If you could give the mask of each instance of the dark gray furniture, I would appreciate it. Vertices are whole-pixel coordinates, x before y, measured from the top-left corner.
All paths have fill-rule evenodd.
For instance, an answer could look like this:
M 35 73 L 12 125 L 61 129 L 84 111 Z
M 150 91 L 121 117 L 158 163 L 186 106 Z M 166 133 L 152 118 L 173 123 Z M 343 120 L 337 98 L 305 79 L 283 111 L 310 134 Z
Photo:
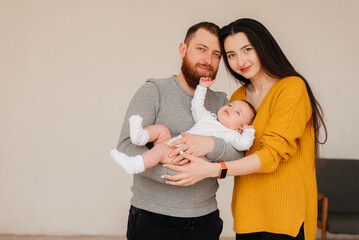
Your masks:
M 317 168 L 318 200 L 318 227 L 322 229 L 322 239 L 326 240 L 326 232 L 341 234 L 359 234 L 359 160 L 351 159 L 323 159 Z

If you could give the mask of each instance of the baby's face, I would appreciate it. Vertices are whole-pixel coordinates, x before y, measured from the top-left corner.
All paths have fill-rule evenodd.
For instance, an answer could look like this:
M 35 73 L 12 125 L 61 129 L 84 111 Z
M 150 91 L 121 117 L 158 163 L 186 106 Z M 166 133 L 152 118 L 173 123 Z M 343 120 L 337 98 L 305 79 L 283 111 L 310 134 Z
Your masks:
M 223 125 L 228 128 L 241 132 L 243 128 L 244 125 L 250 125 L 254 116 L 250 106 L 245 102 L 243 101 L 237 100 L 231 102 L 227 105 L 224 106 L 220 108 L 217 115 L 218 115 L 218 121 Z

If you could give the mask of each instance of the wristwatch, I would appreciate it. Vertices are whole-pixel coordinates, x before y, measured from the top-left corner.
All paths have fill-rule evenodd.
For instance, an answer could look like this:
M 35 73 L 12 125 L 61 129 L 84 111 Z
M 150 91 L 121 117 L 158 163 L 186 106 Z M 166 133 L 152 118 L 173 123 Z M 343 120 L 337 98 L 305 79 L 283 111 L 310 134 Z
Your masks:
M 221 166 L 220 171 L 219 169 L 219 174 L 217 178 L 220 179 L 221 179 L 225 178 L 227 174 L 227 169 L 228 171 L 226 164 L 223 162 L 219 162 Z

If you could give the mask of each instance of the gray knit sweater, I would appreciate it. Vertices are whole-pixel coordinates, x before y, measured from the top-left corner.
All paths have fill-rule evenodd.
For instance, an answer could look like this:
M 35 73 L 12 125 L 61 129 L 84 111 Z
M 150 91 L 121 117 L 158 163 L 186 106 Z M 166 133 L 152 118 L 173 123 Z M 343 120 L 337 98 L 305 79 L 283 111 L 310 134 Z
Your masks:
M 141 86 L 134 96 L 130 103 L 124 120 L 120 137 L 117 149 L 131 156 L 140 155 L 149 149 L 145 146 L 138 146 L 131 143 L 129 135 L 129 124 L 128 119 L 131 115 L 138 114 L 143 118 L 143 126 L 158 124 L 167 126 L 172 136 L 176 136 L 192 127 L 195 123 L 192 117 L 191 110 L 191 101 L 193 96 L 185 91 L 180 85 L 174 75 L 165 79 L 148 79 L 145 84 Z M 215 194 L 218 188 L 217 178 L 208 178 L 201 181 L 192 186 L 184 187 L 166 185 L 160 176 L 165 173 L 175 174 L 175 172 L 165 168 L 159 164 L 141 173 L 134 175 L 132 190 L 133 196 L 130 203 L 135 207 L 159 214 L 178 217 L 198 217 L 211 213 L 217 209 L 217 205 Z M 206 156 L 213 161 L 225 161 L 239 159 L 244 154 L 235 150 L 232 146 L 221 139 L 213 137 L 215 141 L 215 145 L 213 151 Z M 208 90 L 205 101 L 205 108 L 212 112 L 215 113 L 224 105 L 228 103 L 225 93 Z

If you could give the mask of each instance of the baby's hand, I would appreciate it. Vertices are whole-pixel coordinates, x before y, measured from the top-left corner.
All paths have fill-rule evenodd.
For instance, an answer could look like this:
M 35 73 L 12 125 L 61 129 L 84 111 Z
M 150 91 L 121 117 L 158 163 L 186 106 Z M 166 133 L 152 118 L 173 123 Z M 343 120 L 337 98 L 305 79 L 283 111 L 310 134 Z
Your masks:
M 186 159 L 184 159 L 179 153 L 178 155 L 172 158 L 171 163 L 172 164 L 182 166 L 180 165 L 184 165 L 188 163 L 190 161 Z
M 243 127 L 243 130 L 248 129 L 254 129 L 254 126 L 253 125 L 249 125 L 245 124 Z
M 211 80 L 211 78 L 207 77 L 201 77 L 200 80 L 199 86 L 200 84 L 200 86 L 208 88 L 209 87 L 213 84 L 215 80 Z

